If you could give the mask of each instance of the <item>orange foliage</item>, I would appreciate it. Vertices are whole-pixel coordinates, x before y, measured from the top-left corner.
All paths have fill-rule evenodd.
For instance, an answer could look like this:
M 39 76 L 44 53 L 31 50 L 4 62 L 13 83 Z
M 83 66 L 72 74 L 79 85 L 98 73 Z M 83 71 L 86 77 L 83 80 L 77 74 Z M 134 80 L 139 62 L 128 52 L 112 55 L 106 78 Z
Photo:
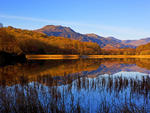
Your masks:
M 9 27 L 5 28 L 1 28 L 0 31 L 0 39 L 2 39 L 2 43 L 6 42 L 10 42 L 9 44 L 5 43 L 5 47 L 7 47 L 12 44 L 17 46 L 22 53 L 27 54 L 100 54 L 101 50 L 98 44 L 90 42 L 82 42 L 77 40 L 73 40 L 61 37 L 56 37 L 52 36 L 50 37 L 42 33 L 39 33 L 34 31 L 18 29 L 12 27 Z M 12 50 L 8 52 L 18 52 Z M 14 39 L 10 41 L 9 40 L 9 39 Z M 4 37 L 8 37 L 7 39 Z M 3 47 L 0 45 L 1 48 Z M 5 41 L 3 40 L 4 38 L 5 40 Z M 15 44 L 12 43 L 16 42 L 15 43 Z M 2 48 L 1 50 L 1 51 L 3 50 Z

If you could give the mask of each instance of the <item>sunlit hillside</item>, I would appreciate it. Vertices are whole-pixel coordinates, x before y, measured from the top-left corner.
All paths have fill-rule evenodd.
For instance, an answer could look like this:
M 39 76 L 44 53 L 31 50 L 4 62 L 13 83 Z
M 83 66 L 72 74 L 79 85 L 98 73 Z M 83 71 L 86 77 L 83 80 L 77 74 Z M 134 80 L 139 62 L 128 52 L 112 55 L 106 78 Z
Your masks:
M 29 54 L 81 54 L 100 54 L 101 50 L 98 44 L 90 42 L 81 42 L 77 40 L 73 40 L 64 38 L 62 37 L 58 37 L 52 36 L 50 37 L 42 33 L 38 33 L 33 31 L 28 30 L 24 30 L 18 29 L 12 27 L 8 27 L 6 28 L 1 28 L 0 31 L 0 43 L 1 43 L 0 47 L 0 51 L 3 51 L 11 53 L 15 53 L 20 54 L 20 53 Z

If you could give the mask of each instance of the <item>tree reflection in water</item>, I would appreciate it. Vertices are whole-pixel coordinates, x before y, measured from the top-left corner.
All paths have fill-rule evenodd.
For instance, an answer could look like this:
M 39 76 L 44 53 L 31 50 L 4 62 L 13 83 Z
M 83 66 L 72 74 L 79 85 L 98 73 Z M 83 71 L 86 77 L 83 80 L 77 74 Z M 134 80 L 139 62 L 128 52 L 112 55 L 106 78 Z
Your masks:
M 84 113 L 86 112 L 95 113 L 107 112 L 105 113 L 113 112 L 117 113 L 124 112 L 150 112 L 150 72 L 149 68 L 150 60 L 146 59 L 95 59 L 81 59 L 77 60 L 63 60 L 41 61 L 33 61 L 22 64 L 11 65 L 0 68 L 0 113 L 49 113 L 65 112 L 69 113 L 80 112 Z

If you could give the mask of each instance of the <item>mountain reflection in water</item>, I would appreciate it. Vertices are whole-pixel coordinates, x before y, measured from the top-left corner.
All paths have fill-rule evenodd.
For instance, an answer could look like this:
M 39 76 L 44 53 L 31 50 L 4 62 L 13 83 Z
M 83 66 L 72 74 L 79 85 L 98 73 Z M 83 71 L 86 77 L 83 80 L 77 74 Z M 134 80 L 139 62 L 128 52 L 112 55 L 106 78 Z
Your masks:
M 59 60 L 37 61 L 30 61 L 23 64 L 9 65 L 4 67 L 0 67 L 0 113 L 10 112 L 14 113 L 19 112 L 23 113 L 30 112 L 45 112 L 43 113 L 51 112 L 65 112 L 69 113 L 78 112 L 88 112 L 92 113 L 97 112 L 133 112 L 150 112 L 150 59 L 80 59 L 76 60 Z

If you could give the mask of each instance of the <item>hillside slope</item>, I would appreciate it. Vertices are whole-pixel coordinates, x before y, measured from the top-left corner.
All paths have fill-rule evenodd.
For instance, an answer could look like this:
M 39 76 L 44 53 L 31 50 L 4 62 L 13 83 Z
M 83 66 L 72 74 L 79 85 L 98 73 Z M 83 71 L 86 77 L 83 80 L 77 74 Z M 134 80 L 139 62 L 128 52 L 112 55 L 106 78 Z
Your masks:
M 82 42 L 78 40 L 72 40 L 67 38 L 51 36 L 48 36 L 43 33 L 39 33 L 34 31 L 18 29 L 11 27 L 7 27 L 5 28 L 0 28 L 0 51 L 3 51 L 8 53 L 12 53 L 21 54 L 21 53 L 28 54 L 100 54 L 101 50 L 101 49 L 98 44 L 90 42 Z
M 123 44 L 122 41 L 117 39 L 113 37 L 107 37 L 107 38 L 94 34 L 81 34 L 76 32 L 70 28 L 68 27 L 60 26 L 50 25 L 46 25 L 48 26 L 44 26 L 43 28 L 35 30 L 37 32 L 45 33 L 46 35 L 50 36 L 63 37 L 72 39 L 77 40 L 79 40 L 85 42 L 93 42 L 99 44 L 101 48 L 111 49 L 120 48 L 135 48 L 135 46 L 127 44 Z
M 138 40 L 123 40 L 122 43 L 125 44 L 129 44 L 134 46 L 138 46 L 146 44 L 150 42 L 150 37 L 146 38 L 145 38 Z

